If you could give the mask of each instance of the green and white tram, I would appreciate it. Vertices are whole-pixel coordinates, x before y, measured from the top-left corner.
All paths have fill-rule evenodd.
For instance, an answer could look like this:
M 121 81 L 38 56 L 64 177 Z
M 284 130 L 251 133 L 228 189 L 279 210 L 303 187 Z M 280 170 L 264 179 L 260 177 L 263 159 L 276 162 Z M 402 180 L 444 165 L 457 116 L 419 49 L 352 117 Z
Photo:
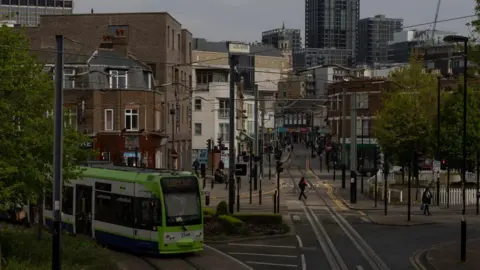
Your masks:
M 74 180 L 64 186 L 62 202 L 62 225 L 64 229 L 74 234 L 85 234 L 90 236 L 100 243 L 105 245 L 138 252 L 162 254 L 189 253 L 203 250 L 203 215 L 201 197 L 201 188 L 197 177 L 188 172 L 174 172 L 170 171 L 146 172 L 84 167 L 83 179 Z M 52 221 L 52 199 L 50 195 L 45 198 L 44 213 L 44 223 L 48 226 Z

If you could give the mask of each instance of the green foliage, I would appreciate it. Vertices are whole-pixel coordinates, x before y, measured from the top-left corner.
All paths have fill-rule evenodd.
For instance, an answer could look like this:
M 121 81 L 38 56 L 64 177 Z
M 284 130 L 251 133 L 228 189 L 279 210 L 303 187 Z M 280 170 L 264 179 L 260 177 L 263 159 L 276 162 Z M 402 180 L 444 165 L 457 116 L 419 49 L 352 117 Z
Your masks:
M 46 112 L 53 112 L 53 97 L 54 91 L 52 78 L 43 71 L 43 66 L 37 63 L 30 53 L 29 43 L 23 32 L 7 27 L 0 27 L 0 80 L 0 148 L 2 152 L 0 159 L 0 201 L 6 202 L 34 200 L 43 189 L 51 186 L 53 155 L 53 117 L 46 117 Z M 79 145 L 89 140 L 85 135 L 80 134 L 67 126 L 64 130 L 64 139 L 63 143 L 64 151 L 63 161 L 64 169 L 64 180 L 72 179 L 82 172 L 73 169 L 76 164 L 83 161 L 92 154 L 91 150 L 81 149 Z
M 216 215 L 216 210 L 211 208 L 204 207 L 203 210 L 203 214 L 207 216 L 212 216 Z
M 2 249 L 2 254 L 7 262 L 6 270 L 44 270 L 51 269 L 51 237 L 46 237 L 39 241 L 35 241 L 35 233 L 33 229 L 8 228 L 1 231 L 0 236 L 0 242 Z M 89 269 L 94 270 L 113 269 L 117 269 L 108 250 L 101 248 L 89 239 L 82 237 L 71 237 L 63 234 L 62 239 L 62 264 L 64 269 L 74 270 Z
M 436 114 L 436 95 L 437 79 L 435 75 L 423 72 L 423 64 L 416 59 L 412 59 L 409 66 L 393 72 L 390 76 L 390 82 L 388 82 L 388 89 L 383 97 L 383 108 L 377 112 L 375 123 L 373 127 L 375 135 L 381 146 L 382 150 L 390 154 L 390 157 L 400 164 L 405 164 L 411 156 L 411 149 L 416 149 L 426 153 L 431 153 L 432 149 L 431 144 L 432 119 L 434 119 Z
M 282 215 L 278 214 L 260 213 L 237 213 L 232 215 L 230 215 L 244 222 L 249 224 L 260 225 L 278 225 L 283 224 L 283 219 Z
M 218 216 L 218 220 L 224 230 L 227 234 L 234 234 L 243 233 L 246 228 L 244 226 L 244 222 L 237 218 L 232 216 L 226 215 L 220 215 L 222 216 Z
M 221 201 L 217 206 L 216 211 L 216 215 L 220 216 L 223 215 L 227 215 L 228 213 L 228 206 L 226 201 Z
M 444 96 L 445 101 L 442 105 L 441 112 L 441 141 L 440 148 L 442 157 L 446 157 L 450 167 L 456 168 L 460 168 L 462 163 L 463 125 L 464 91 L 462 85 L 460 87 L 447 95 Z M 474 161 L 476 157 L 476 150 L 480 148 L 480 93 L 469 88 L 467 91 L 467 137 L 466 144 L 468 161 Z

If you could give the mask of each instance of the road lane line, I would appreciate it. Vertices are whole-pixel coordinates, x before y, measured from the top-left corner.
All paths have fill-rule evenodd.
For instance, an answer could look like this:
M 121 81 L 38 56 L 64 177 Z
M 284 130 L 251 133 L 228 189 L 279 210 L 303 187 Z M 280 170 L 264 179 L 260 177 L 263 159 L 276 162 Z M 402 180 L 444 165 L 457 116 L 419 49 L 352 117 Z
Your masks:
M 292 258 L 296 258 L 299 256 L 294 255 L 290 255 L 276 254 L 272 254 L 254 253 L 250 253 L 234 252 L 230 252 L 227 254 L 232 255 L 238 255 L 253 256 L 257 256 L 274 257 L 279 257 Z
M 296 235 L 297 241 L 300 248 L 303 248 L 303 243 L 299 235 Z
M 263 262 L 247 261 L 246 262 L 247 264 L 251 264 L 264 265 L 280 267 L 284 267 L 297 268 L 298 266 L 299 265 L 283 264 L 269 263 Z
M 360 265 L 355 266 L 357 267 L 357 270 L 364 270 L 364 268 Z
M 306 270 L 307 268 L 306 264 L 306 260 L 304 254 L 301 254 L 302 269 L 302 270 Z
M 228 258 L 244 268 L 244 269 L 248 270 L 252 270 L 254 269 L 250 267 L 244 263 L 237 259 L 219 250 L 208 245 L 204 245 L 205 248 L 215 252 L 216 253 L 227 258 Z
M 266 245 L 252 244 L 248 244 L 232 243 L 228 243 L 228 245 L 233 246 L 237 246 L 254 247 L 263 247 L 278 248 L 293 249 L 297 249 L 297 247 L 295 246 L 289 246 L 271 245 Z

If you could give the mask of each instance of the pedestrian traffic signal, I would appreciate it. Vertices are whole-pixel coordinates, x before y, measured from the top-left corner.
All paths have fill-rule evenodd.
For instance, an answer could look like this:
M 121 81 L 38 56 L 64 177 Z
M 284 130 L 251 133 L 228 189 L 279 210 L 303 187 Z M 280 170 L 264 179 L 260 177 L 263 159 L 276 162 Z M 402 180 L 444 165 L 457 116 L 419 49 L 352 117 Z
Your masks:
M 210 152 L 212 148 L 212 139 L 207 139 L 207 151 Z
M 447 168 L 447 164 L 446 159 L 442 159 L 444 160 L 441 160 L 441 170 L 446 170 Z

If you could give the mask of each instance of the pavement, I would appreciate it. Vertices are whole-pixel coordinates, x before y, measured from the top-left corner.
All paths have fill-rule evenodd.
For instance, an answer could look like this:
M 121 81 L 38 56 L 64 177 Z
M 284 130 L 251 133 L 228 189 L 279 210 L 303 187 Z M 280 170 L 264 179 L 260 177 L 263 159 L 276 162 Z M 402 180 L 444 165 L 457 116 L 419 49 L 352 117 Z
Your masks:
M 458 270 L 474 270 L 479 269 L 480 261 L 480 256 L 477 255 L 480 254 L 480 239 L 474 239 L 467 241 L 467 245 L 466 262 L 462 264 L 460 261 L 459 242 L 448 243 L 437 245 L 429 249 L 423 253 L 426 257 L 421 258 L 422 253 L 420 253 L 420 258 L 416 258 L 418 264 L 418 262 L 425 268 L 432 268 L 438 270 L 449 270 L 453 269 Z M 422 258 L 424 263 L 421 262 Z

